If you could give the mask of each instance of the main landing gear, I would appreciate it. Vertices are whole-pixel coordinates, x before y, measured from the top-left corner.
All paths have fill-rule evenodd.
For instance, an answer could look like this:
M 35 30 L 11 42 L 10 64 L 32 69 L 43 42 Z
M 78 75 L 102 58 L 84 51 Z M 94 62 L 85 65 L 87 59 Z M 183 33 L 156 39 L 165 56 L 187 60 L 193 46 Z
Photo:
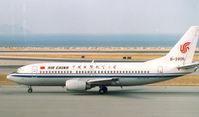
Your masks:
M 29 92 L 27 93 L 32 93 L 32 91 L 33 91 L 31 86 L 29 86 L 27 91 Z
M 99 92 L 101 94 L 106 94 L 108 92 L 108 88 L 105 86 L 100 86 L 99 89 L 100 87 Z

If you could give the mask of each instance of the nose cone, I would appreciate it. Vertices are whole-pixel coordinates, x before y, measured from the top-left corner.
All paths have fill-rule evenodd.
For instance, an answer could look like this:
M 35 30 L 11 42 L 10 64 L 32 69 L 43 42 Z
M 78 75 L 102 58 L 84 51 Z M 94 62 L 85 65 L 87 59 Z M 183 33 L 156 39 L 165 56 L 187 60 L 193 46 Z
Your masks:
M 7 78 L 8 80 L 16 82 L 16 77 L 12 75 L 14 75 L 15 74 L 10 74 L 6 76 L 8 77 Z
M 12 80 L 12 75 L 10 73 L 8 76 L 7 74 L 7 79 L 10 80 Z
M 7 79 L 13 82 L 20 83 L 18 84 L 24 83 L 21 77 L 18 77 L 17 74 L 13 73 L 15 74 L 11 74 L 7 75 Z

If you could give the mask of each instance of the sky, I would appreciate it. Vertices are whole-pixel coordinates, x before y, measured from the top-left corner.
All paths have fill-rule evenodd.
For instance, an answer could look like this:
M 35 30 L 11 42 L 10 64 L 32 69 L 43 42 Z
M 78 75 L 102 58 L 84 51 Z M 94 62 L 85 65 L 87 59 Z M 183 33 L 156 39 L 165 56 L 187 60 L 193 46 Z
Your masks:
M 0 0 L 0 34 L 66 34 L 157 34 L 184 33 L 190 26 L 195 25 L 199 25 L 199 0 Z

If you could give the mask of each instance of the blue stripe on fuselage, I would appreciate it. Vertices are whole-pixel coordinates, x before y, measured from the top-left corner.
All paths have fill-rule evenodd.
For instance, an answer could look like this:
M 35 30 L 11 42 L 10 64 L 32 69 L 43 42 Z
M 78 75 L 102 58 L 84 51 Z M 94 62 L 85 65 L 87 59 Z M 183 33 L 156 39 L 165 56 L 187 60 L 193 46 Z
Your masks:
M 79 75 L 73 75 L 69 76 L 63 75 L 64 76 L 60 75 L 61 76 L 55 75 L 12 75 L 10 76 L 16 77 L 31 78 L 172 78 L 182 76 L 184 75 L 174 74 L 176 75 L 144 75 L 140 76 L 142 75 L 138 75 L 132 76 L 133 75 L 129 76 L 121 75 L 120 76 L 112 75 L 108 76 L 110 75 L 104 76 L 106 75 L 100 76 L 95 76 L 93 75 L 94 76 L 88 75 L 81 75 L 83 76 Z

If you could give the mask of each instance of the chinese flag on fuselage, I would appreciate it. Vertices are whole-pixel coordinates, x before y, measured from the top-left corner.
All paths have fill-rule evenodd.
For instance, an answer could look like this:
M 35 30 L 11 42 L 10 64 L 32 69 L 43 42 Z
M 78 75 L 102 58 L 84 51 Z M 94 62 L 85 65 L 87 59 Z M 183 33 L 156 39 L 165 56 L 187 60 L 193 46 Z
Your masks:
M 40 69 L 45 69 L 45 66 L 40 66 Z

